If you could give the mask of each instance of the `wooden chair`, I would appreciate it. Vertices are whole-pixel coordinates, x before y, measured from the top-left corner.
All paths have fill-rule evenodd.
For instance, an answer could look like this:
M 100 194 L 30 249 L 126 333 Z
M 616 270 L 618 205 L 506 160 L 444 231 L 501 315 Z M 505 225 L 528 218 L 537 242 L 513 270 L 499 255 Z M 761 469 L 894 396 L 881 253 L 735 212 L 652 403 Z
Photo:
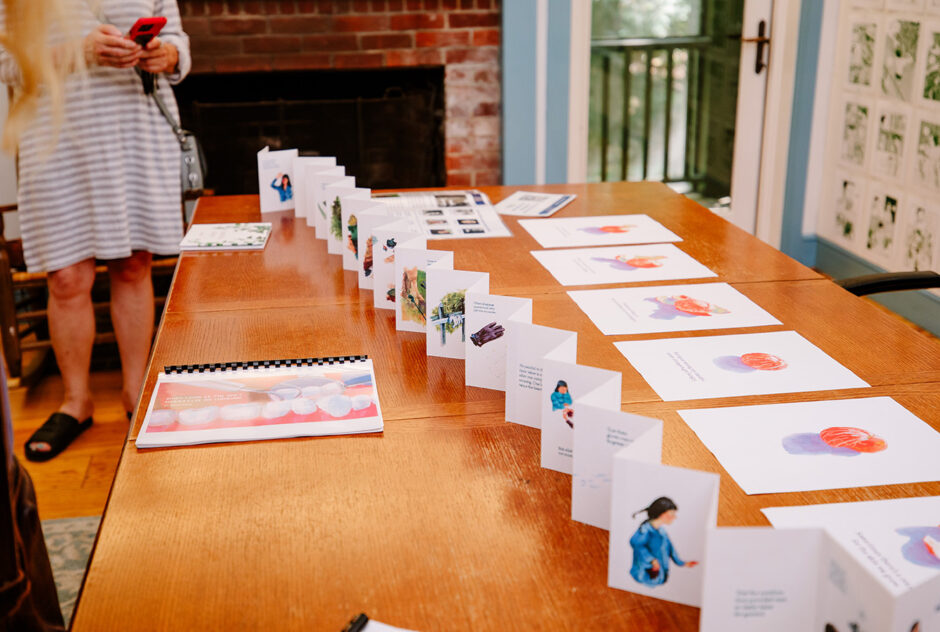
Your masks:
M 3 214 L 16 211 L 16 205 L 0 206 L 0 339 L 9 374 L 9 385 L 30 385 L 40 376 L 48 358 L 51 347 L 48 331 L 47 301 L 48 297 L 46 273 L 26 272 L 21 240 L 6 241 L 3 237 Z M 152 269 L 155 291 L 155 306 L 158 319 L 165 302 L 165 294 L 178 258 L 171 257 L 154 257 Z M 116 341 L 108 316 L 110 308 L 109 300 L 98 300 L 93 303 L 98 331 L 95 337 L 95 346 Z M 107 296 L 108 273 L 106 265 L 96 265 L 96 277 L 92 296 Z

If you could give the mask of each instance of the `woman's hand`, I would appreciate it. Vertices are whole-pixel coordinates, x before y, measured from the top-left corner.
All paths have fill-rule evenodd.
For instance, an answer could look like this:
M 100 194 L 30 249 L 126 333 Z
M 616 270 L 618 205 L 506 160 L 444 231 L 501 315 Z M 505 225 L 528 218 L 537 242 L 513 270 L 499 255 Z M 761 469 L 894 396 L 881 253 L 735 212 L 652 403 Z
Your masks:
M 119 68 L 127 68 L 136 65 L 141 58 L 144 51 L 139 45 L 124 36 L 114 25 L 104 24 L 96 27 L 84 38 L 84 48 L 86 63 Z
M 163 42 L 158 38 L 154 38 L 145 47 L 139 61 L 139 65 L 142 70 L 153 73 L 171 72 L 177 67 L 178 61 L 178 51 L 174 45 Z

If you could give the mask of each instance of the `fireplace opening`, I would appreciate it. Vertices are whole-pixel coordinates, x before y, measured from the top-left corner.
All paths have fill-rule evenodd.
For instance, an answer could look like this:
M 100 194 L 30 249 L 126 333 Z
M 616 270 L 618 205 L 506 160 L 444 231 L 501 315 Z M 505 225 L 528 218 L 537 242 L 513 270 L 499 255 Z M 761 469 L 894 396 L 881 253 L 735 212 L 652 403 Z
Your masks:
M 274 149 L 298 148 L 301 155 L 335 156 L 348 174 L 356 177 L 357 185 L 375 189 L 429 187 L 446 185 L 444 121 L 444 66 L 394 69 L 288 71 L 193 75 L 174 88 L 184 129 L 192 130 L 205 149 L 209 171 L 205 186 L 220 194 L 257 193 L 256 152 L 267 145 Z

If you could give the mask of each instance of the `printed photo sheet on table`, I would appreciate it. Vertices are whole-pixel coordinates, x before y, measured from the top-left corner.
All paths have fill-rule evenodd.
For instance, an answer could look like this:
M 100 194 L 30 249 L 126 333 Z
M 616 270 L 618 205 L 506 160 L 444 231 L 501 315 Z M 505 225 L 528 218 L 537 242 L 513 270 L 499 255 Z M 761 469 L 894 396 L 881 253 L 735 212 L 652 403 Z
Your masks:
M 779 493 L 935 481 L 940 479 L 940 434 L 891 398 L 873 397 L 855 399 L 745 406 L 676 411 L 680 415 L 746 494 Z
M 900 595 L 940 576 L 940 496 L 817 505 L 767 508 L 761 510 L 775 528 L 823 528 L 880 582 L 882 586 L 894 595 Z M 936 598 L 940 606 L 940 593 Z
M 725 282 L 665 286 L 569 291 L 569 295 L 605 335 L 620 335 L 779 325 L 779 321 Z
M 527 219 L 519 220 L 519 224 L 535 238 L 543 248 L 619 245 L 674 242 L 683 241 L 680 237 L 647 215 L 634 214 L 628 215 L 553 218 L 539 220 Z
M 549 217 L 574 200 L 577 196 L 573 194 L 552 194 L 528 191 L 516 191 L 496 204 L 495 208 L 499 214 L 506 215 L 537 217 Z
M 663 400 L 668 401 L 869 387 L 867 383 L 794 331 L 619 342 L 614 344 Z
M 531 251 L 532 256 L 550 272 L 562 286 L 642 282 L 714 277 L 718 275 L 670 243 L 653 245 Z

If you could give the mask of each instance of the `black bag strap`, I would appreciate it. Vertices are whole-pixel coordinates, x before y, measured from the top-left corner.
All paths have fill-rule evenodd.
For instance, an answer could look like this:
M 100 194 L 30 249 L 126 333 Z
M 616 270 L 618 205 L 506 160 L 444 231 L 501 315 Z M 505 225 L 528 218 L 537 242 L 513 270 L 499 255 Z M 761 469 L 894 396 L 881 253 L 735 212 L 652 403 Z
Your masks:
M 181 149 L 185 150 L 186 148 L 185 132 L 175 120 L 169 111 L 166 105 L 159 96 L 155 90 L 149 94 L 152 97 L 160 111 L 169 124 L 177 138 L 178 142 L 180 143 Z

